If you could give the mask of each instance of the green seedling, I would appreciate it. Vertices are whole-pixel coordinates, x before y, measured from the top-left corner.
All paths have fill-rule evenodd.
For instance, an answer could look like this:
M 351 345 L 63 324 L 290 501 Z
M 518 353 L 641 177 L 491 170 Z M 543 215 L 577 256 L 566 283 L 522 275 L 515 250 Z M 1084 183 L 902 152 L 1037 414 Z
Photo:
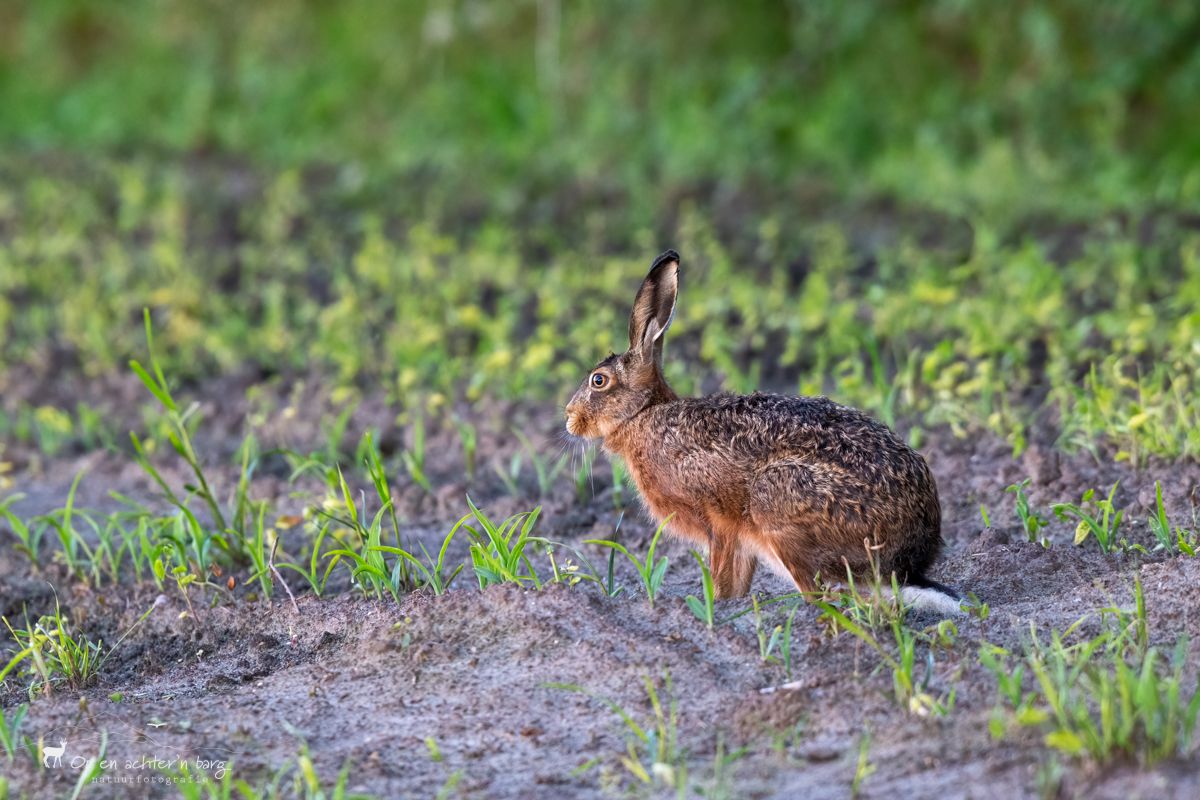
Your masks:
M 419 559 L 408 552 L 399 548 L 387 546 L 379 546 L 379 550 L 390 553 L 406 561 L 419 579 L 419 585 L 433 591 L 435 595 L 441 595 L 446 592 L 465 565 L 457 564 L 451 571 L 446 563 L 446 553 L 456 533 L 473 517 L 469 514 L 460 519 L 443 540 L 436 557 L 431 557 L 422 543 L 421 548 L 423 559 Z
M 982 621 L 988 619 L 990 615 L 990 606 L 973 592 L 968 592 L 966 597 L 960 605 L 961 609 L 970 616 Z
M 24 673 L 35 680 L 29 687 L 30 695 L 51 693 L 55 684 L 63 683 L 74 689 L 82 688 L 95 678 L 103 643 L 71 634 L 69 623 L 62 616 L 61 608 L 56 604 L 55 614 L 41 617 L 33 624 L 26 618 L 24 628 L 14 628 L 6 618 L 2 621 L 19 649 L 0 672 L 0 681 L 28 660 Z
M 180 564 L 171 569 L 170 576 L 188 608 L 188 615 L 194 625 L 198 625 L 198 619 L 188 590 L 191 585 L 197 583 L 202 583 L 201 579 L 194 573 L 190 571 L 186 565 Z
M 1024 692 L 1025 665 L 1013 659 L 1012 652 L 984 641 L 979 650 L 979 661 L 995 678 L 999 695 L 1007 702 L 1018 725 L 1035 725 L 1045 720 L 1045 713 L 1035 707 L 1035 694 Z M 1002 709 L 998 708 L 993 711 L 989 723 L 989 730 L 993 738 L 999 740 L 1006 735 L 1008 725 Z
M 160 539 L 172 556 L 176 565 L 190 572 L 194 563 L 196 575 L 201 576 L 209 574 L 216 552 L 229 552 L 226 548 L 227 541 L 215 531 L 202 525 L 196 517 L 188 511 L 177 509 L 175 513 L 166 519 L 168 523 L 158 528 Z M 244 554 L 245 548 L 240 551 Z
M 892 429 L 896 428 L 896 407 L 901 388 L 901 383 L 888 378 L 880 352 L 877 339 L 873 334 L 869 334 L 863 343 L 870 360 L 870 393 L 874 400 L 866 405 L 876 412 L 881 420 Z
M 34 519 L 35 524 L 42 524 L 54 530 L 61 547 L 60 551 L 70 575 L 75 576 L 79 575 L 84 571 L 85 563 L 93 561 L 94 555 L 84 535 L 76 528 L 74 522 L 81 516 L 75 513 L 74 503 L 77 490 L 84 473 L 80 471 L 75 477 L 68 492 L 65 505 L 60 509 Z M 91 526 L 96 527 L 94 521 Z
M 322 416 L 320 425 L 325 445 L 320 459 L 326 463 L 340 463 L 343 459 L 342 445 L 345 440 L 351 419 L 358 406 L 357 402 L 350 402 L 331 418 L 326 415 Z M 357 463 L 361 463 L 361 459 L 356 459 Z
M 873 631 L 890 627 L 895 622 L 903 623 L 907 610 L 903 605 L 894 574 L 889 585 L 882 576 L 875 551 L 864 542 L 871 568 L 865 590 L 860 589 L 859 581 L 851 570 L 847 569 L 844 588 L 828 590 L 822 595 L 809 594 L 805 597 L 815 597 L 829 601 L 856 623 Z
M 260 523 L 268 505 L 262 500 L 252 500 L 250 496 L 250 485 L 258 466 L 259 452 L 258 441 L 253 434 L 247 434 L 238 447 L 238 485 L 234 489 L 234 530 L 240 531 L 241 552 L 237 554 L 235 560 L 248 560 L 256 573 L 262 568 L 264 545 Z
M 685 599 L 687 605 L 696 617 L 706 624 L 710 631 L 714 625 L 714 586 L 710 569 L 702 556 L 693 550 L 691 554 L 699 564 L 701 571 L 703 601 L 692 595 L 688 595 Z
M 418 405 L 413 414 L 411 447 L 402 452 L 401 457 L 407 472 L 412 480 L 429 494 L 433 492 L 432 486 L 425 472 L 425 431 L 424 416 Z M 374 457 L 378 461 L 378 454 L 376 450 Z
M 729 752 L 723 732 L 718 732 L 716 750 L 713 761 L 712 774 L 707 786 L 700 789 L 699 794 L 707 800 L 730 800 L 739 796 L 736 779 L 736 763 L 751 753 L 750 747 L 743 747 Z
M 250 433 L 243 440 L 239 446 L 237 456 L 239 464 L 238 481 L 235 489 L 233 517 L 235 530 L 246 532 L 250 530 L 260 509 L 265 503 L 253 501 L 250 497 L 250 486 L 257 467 L 260 453 L 257 439 Z M 242 554 L 249 557 L 252 561 L 256 547 L 254 543 L 245 543 L 246 552 Z
M 1063 632 L 1051 631 L 1047 641 L 1031 622 L 1029 640 L 1019 655 L 988 644 L 980 652 L 980 661 L 995 675 L 1001 703 L 993 713 L 990 729 L 996 739 L 1028 729 L 1042 732 L 1045 745 L 1064 755 L 1103 763 L 1130 757 L 1151 765 L 1169 757 L 1185 757 L 1194 750 L 1197 717 L 1200 713 L 1200 682 L 1187 669 L 1188 641 L 1181 636 L 1170 659 L 1164 659 L 1159 648 L 1150 645 L 1144 592 L 1139 581 L 1135 581 L 1133 613 L 1112 607 L 1098 611 L 1104 630 L 1090 639 L 1077 635 L 1092 615 L 1082 617 Z
M 73 790 L 70 796 L 70 800 L 78 800 L 84 793 L 87 788 L 93 785 L 98 777 L 102 775 L 106 761 L 108 738 L 108 730 L 102 729 L 100 733 L 100 741 L 96 755 L 87 757 L 79 771 Z
M 669 559 L 665 556 L 656 560 L 656 550 L 657 544 L 671 517 L 669 517 L 660 524 L 651 540 L 647 554 L 643 561 L 634 555 L 622 544 L 609 540 L 585 540 L 585 543 L 605 547 L 622 554 L 632 563 L 640 578 L 650 606 L 652 608 L 665 576 Z
M 1055 634 L 1045 646 L 1035 636 L 1027 658 L 1053 729 L 1045 735 L 1046 744 L 1071 756 L 1087 755 L 1104 762 L 1120 754 L 1133 755 L 1148 764 L 1190 751 L 1200 704 L 1200 689 L 1193 686 L 1189 696 L 1185 686 L 1186 642 L 1181 641 L 1169 668 L 1160 664 L 1159 649 L 1150 647 L 1142 658 L 1130 663 L 1110 644 L 1117 640 L 1108 633 L 1078 645 L 1067 645 Z
M 756 635 L 759 643 L 761 660 L 765 663 L 779 663 L 784 667 L 785 675 L 789 681 L 792 677 L 792 664 L 791 643 L 793 622 L 799 606 L 795 604 L 787 615 L 784 624 L 775 626 L 769 633 L 763 627 L 760 602 L 755 594 L 752 598 L 752 608 L 755 618 Z
M 26 617 L 24 628 L 14 628 L 7 618 L 0 618 L 19 649 L 0 671 L 0 682 L 23 665 L 23 673 L 34 679 L 29 688 L 30 695 L 37 693 L 50 694 L 55 684 L 64 683 L 72 689 L 81 689 L 92 681 L 106 662 L 132 632 L 146 619 L 156 606 L 152 605 L 106 652 L 102 641 L 93 641 L 85 636 L 72 634 L 70 622 L 64 617 L 56 598 L 55 612 L 31 624 Z
M 507 469 L 502 467 L 499 462 L 494 462 L 492 466 L 495 473 L 500 479 L 509 494 L 514 497 L 521 496 L 520 479 L 523 462 L 523 454 L 518 451 L 510 457 Z
M 214 536 L 226 551 L 230 549 L 222 535 L 228 528 L 226 518 L 204 472 L 191 437 L 189 422 L 198 409 L 196 403 L 184 409 L 177 403 L 170 390 L 154 350 L 152 328 L 149 309 L 143 309 L 145 336 L 150 366 L 149 371 L 136 360 L 129 361 L 130 367 L 148 390 L 159 402 L 165 415 L 166 436 L 172 447 L 191 471 L 195 482 L 184 486 L 185 497 L 179 496 L 150 461 L 145 445 L 137 435 L 131 432 L 130 436 L 137 462 L 162 490 L 169 501 L 188 517 L 192 528 L 203 528 L 187 504 L 186 498 L 197 497 L 203 502 L 218 532 Z M 241 539 L 240 532 L 234 532 Z
M 0 747 L 2 747 L 10 765 L 14 762 L 17 750 L 22 742 L 20 730 L 29 708 L 28 703 L 23 703 L 13 708 L 10 715 L 0 708 Z
M 461 781 L 465 774 L 463 770 L 454 770 L 447 778 L 435 795 L 435 800 L 447 800 L 454 796 L 458 785 Z
M 36 408 L 32 416 L 32 426 L 38 449 L 50 456 L 57 455 L 75 436 L 75 425 L 69 413 L 59 408 L 47 404 Z
M 136 527 L 128 527 L 130 560 L 138 580 L 142 579 L 143 572 L 148 572 L 160 593 L 164 590 L 165 564 L 171 560 L 174 548 L 163 529 L 173 524 L 173 518 L 153 517 L 146 511 L 130 515 L 129 519 L 136 520 Z M 117 497 L 127 502 L 126 498 Z
M 252 569 L 249 581 L 258 581 L 263 598 L 270 601 L 273 586 L 272 569 L 274 548 L 278 543 L 272 528 L 272 535 L 268 536 L 265 521 L 267 507 L 265 503 L 259 504 L 253 523 L 252 534 L 248 540 L 246 549 Z
M 366 468 L 377 497 L 381 505 L 381 512 L 386 510 L 395 546 L 402 549 L 404 545 L 402 540 L 401 527 L 386 472 L 378 450 L 368 433 L 364 438 Z M 390 579 L 395 584 L 409 586 L 412 582 L 408 569 L 409 561 L 400 558 L 394 565 Z M 379 548 L 381 541 L 371 541 L 370 546 Z M 423 423 L 419 426 L 423 431 Z M 423 432 L 421 438 L 423 447 Z
M 18 552 L 24 553 L 31 563 L 36 566 L 39 562 L 39 556 L 44 530 L 41 526 L 30 527 L 22 519 L 12 512 L 10 506 L 24 498 L 24 494 L 14 494 L 0 502 L 0 516 L 8 522 L 10 529 L 17 540 L 15 546 Z
M 869 759 L 871 740 L 871 733 L 868 728 L 859 738 L 854 774 L 850 786 L 852 799 L 859 797 L 863 784 L 876 770 L 876 766 L 871 763 Z
M 398 603 L 401 594 L 411 588 L 410 559 L 397 556 L 389 566 L 385 553 L 401 550 L 399 525 L 385 477 L 376 461 L 369 466 L 381 506 L 372 518 L 367 516 L 364 497 L 361 511 L 355 504 L 349 487 L 340 468 L 336 470 L 337 485 L 341 500 L 336 513 L 323 509 L 317 512 L 330 523 L 335 523 L 355 534 L 358 542 L 324 552 L 320 557 L 330 560 L 322 578 L 316 580 L 316 569 L 312 567 L 308 573 L 298 569 L 314 586 L 323 588 L 335 566 L 344 559 L 350 564 L 353 579 L 364 592 L 382 598 L 386 591 Z M 385 518 L 389 519 L 397 544 L 385 547 L 382 542 Z M 315 560 L 319 547 L 319 541 L 312 552 Z
M 878 639 L 870 626 L 855 619 L 870 619 L 876 612 L 863 609 L 858 601 L 843 610 L 827 600 L 817 599 L 812 602 L 821 610 L 820 618 L 835 634 L 840 630 L 845 630 L 862 641 L 878 654 L 882 662 L 892 673 L 893 695 L 896 702 L 911 713 L 920 716 L 945 716 L 953 709 L 957 691 L 953 688 L 937 697 L 928 690 L 933 676 L 934 663 L 932 645 L 937 642 L 927 634 L 915 632 L 904 624 L 903 608 L 890 614 L 888 624 L 895 649 L 895 655 Z M 918 642 L 927 645 L 924 675 L 919 679 L 916 674 L 916 653 Z M 893 575 L 892 584 L 892 597 L 899 597 L 899 586 Z M 850 595 L 858 595 L 851 584 Z
M 306 743 L 302 743 L 296 758 L 296 766 L 290 785 L 290 791 L 285 792 L 289 797 L 302 798 L 306 800 L 351 800 L 355 798 L 366 800 L 362 795 L 350 794 L 347 789 L 352 766 L 348 760 L 340 769 L 332 787 L 327 790 L 319 776 L 311 757 Z
M 1032 508 L 1024 489 L 1031 483 L 1031 479 L 1027 478 L 1018 483 L 1008 486 L 1006 492 L 1015 494 L 1015 513 L 1022 526 L 1028 541 L 1041 544 L 1044 548 L 1049 546 L 1049 540 L 1040 532 L 1050 524 L 1037 510 Z
M 353 763 L 346 761 L 331 785 L 319 775 L 306 744 L 302 743 L 296 756 L 286 761 L 266 777 L 253 784 L 235 776 L 235 764 L 226 762 L 216 771 L 207 773 L 182 758 L 179 765 L 162 772 L 166 781 L 177 788 L 182 800 L 230 800 L 250 798 L 265 800 L 282 800 L 286 798 L 298 800 L 373 800 L 371 795 L 350 792 L 348 788 Z
M 562 583 L 570 586 L 574 586 L 585 580 L 595 583 L 604 591 L 605 582 L 590 560 L 578 549 L 565 543 L 553 541 L 535 536 L 535 540 L 541 544 L 550 563 L 553 583 Z M 560 549 L 567 550 L 580 560 L 581 564 L 576 564 L 569 557 L 560 565 L 554 553 Z
M 1138 658 L 1143 657 L 1150 647 L 1150 630 L 1144 588 L 1139 576 L 1135 573 L 1133 587 L 1133 609 L 1125 608 L 1114 602 L 1097 610 L 1097 614 L 1105 631 L 1110 633 L 1126 654 Z
M 626 504 L 625 491 L 625 481 L 628 473 L 624 462 L 617 458 L 610 458 L 611 476 L 613 491 L 613 504 L 615 509 L 620 510 L 624 508 Z
M 647 787 L 657 786 L 675 789 L 680 797 L 687 796 L 687 778 L 686 755 L 678 746 L 678 702 L 674 697 L 670 673 L 664 672 L 661 688 L 670 698 L 664 708 L 657 683 L 649 675 L 643 678 L 645 693 L 652 710 L 652 719 L 642 722 L 615 701 L 592 692 L 577 684 L 549 683 L 546 687 L 580 693 L 603 704 L 621 719 L 626 732 L 626 752 L 619 757 L 619 764 L 641 785 Z
M 1040 800 L 1056 800 L 1066 795 L 1063 789 L 1063 782 L 1065 775 L 1065 770 L 1057 752 L 1051 752 L 1044 757 L 1038 765 L 1035 777 L 1035 783 Z
M 455 416 L 453 422 L 458 434 L 462 449 L 467 482 L 472 484 L 475 479 L 477 447 L 478 440 L 476 427 L 467 421 Z
M 1189 531 L 1178 526 L 1173 527 L 1165 510 L 1161 485 L 1157 480 L 1155 484 L 1156 494 L 1156 503 L 1155 508 L 1148 519 L 1148 525 L 1157 542 L 1155 549 L 1181 553 L 1191 557 L 1195 557 L 1198 544 L 1196 530 Z
M 1164 504 L 1161 483 L 1156 480 L 1155 484 L 1156 496 L 1156 505 L 1154 511 L 1148 519 L 1148 526 L 1158 542 L 1157 549 L 1171 550 L 1175 544 L 1172 527 L 1165 509 Z
M 557 460 L 552 464 L 538 452 L 529 438 L 522 432 L 514 429 L 514 433 L 521 442 L 534 468 L 540 497 L 545 497 L 549 495 L 555 482 L 567 463 L 567 457 L 565 453 L 559 456 Z
M 331 523 L 328 519 L 318 525 L 307 561 L 303 562 L 280 562 L 275 565 L 277 569 L 292 571 L 304 578 L 315 596 L 322 597 L 329 578 L 338 563 L 343 559 L 347 559 L 349 564 L 360 565 L 361 556 L 355 551 L 344 547 L 335 549 L 343 551 L 341 553 L 323 552 L 322 548 L 326 540 L 331 538 Z M 328 557 L 328 563 L 322 564 Z M 350 567 L 353 575 L 354 567 Z
M 91 558 L 87 565 L 87 578 L 95 585 L 99 585 L 103 576 L 107 575 L 114 585 L 119 582 L 123 564 L 133 545 L 133 532 L 117 514 L 97 519 L 89 514 L 80 513 L 93 530 L 96 541 Z
M 463 523 L 463 528 L 472 538 L 470 553 L 473 567 L 481 589 L 501 583 L 510 582 L 522 585 L 530 583 L 540 590 L 542 583 L 525 552 L 527 545 L 533 542 L 545 542 L 530 535 L 541 511 L 540 506 L 528 513 L 516 514 L 498 524 L 489 519 L 468 497 L 471 516 L 478 526 Z
M 606 576 L 603 587 L 605 594 L 610 597 L 616 597 L 622 592 L 624 587 L 618 586 L 615 581 L 615 561 L 618 550 L 610 548 L 608 556 Z
M 380 461 L 382 457 L 376 442 L 379 438 L 379 433 L 377 427 L 371 426 L 366 428 L 355 449 L 353 457 L 353 463 L 364 466 L 368 465 L 372 458 Z M 424 457 L 424 442 L 422 441 L 420 449 L 422 461 Z M 405 455 L 402 450 L 401 457 L 402 462 Z
M 1051 508 L 1058 518 L 1064 521 L 1077 520 L 1074 542 L 1077 546 L 1092 536 L 1101 548 L 1102 552 L 1109 553 L 1118 546 L 1117 533 L 1125 511 L 1115 509 L 1113 501 L 1120 481 L 1112 486 L 1106 498 L 1097 501 L 1095 490 L 1091 488 L 1085 492 L 1079 504 L 1065 503 L 1054 504 Z
M 257 798 L 261 800 L 280 796 L 279 785 L 254 787 L 245 781 L 234 777 L 233 763 L 226 762 L 223 768 L 209 773 L 195 768 L 188 760 L 184 759 L 174 768 L 162 771 L 165 780 L 175 787 L 181 800 L 233 800 L 243 798 Z

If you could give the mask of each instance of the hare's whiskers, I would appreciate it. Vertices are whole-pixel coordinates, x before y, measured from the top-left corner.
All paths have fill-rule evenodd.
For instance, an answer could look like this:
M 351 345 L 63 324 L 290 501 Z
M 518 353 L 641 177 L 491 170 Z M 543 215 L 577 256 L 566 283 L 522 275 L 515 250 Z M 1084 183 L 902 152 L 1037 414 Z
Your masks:
M 596 495 L 594 473 L 592 461 L 585 461 L 591 495 L 591 499 L 595 501 Z

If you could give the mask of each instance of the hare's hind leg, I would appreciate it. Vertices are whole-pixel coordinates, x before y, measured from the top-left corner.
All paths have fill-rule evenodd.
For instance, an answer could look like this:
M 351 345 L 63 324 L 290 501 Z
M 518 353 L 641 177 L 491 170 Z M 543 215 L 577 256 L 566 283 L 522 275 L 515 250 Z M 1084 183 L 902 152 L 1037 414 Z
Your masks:
M 788 547 L 788 538 L 781 536 L 770 545 L 769 562 L 776 572 L 784 577 L 790 577 L 799 591 L 804 593 L 815 592 L 817 588 L 815 581 L 816 571 L 804 557 L 797 547 Z
M 721 599 L 744 597 L 749 591 L 757 565 L 757 557 L 753 551 L 739 545 L 735 538 L 717 535 L 712 538 L 710 549 L 711 567 L 716 598 Z
M 760 471 L 753 484 L 749 507 L 750 517 L 760 530 L 761 552 L 765 561 L 781 576 L 790 578 L 801 592 L 816 591 L 815 577 L 819 571 L 826 578 L 840 571 L 843 557 L 849 555 L 852 559 L 857 551 L 853 546 L 861 520 L 862 489 L 826 465 L 812 465 L 794 461 L 780 461 Z

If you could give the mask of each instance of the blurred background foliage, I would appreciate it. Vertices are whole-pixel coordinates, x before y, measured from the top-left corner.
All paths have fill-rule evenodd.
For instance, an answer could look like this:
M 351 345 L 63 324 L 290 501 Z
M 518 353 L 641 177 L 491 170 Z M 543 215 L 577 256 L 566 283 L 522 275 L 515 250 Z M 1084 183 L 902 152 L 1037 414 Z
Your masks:
M 1200 5 L 1150 2 L 754 2 L 723 4 L 533 0 L 378 3 L 370 0 L 43 1 L 0 4 L 0 387 L 62 375 L 108 376 L 141 351 L 141 308 L 152 308 L 170 374 L 193 383 L 249 365 L 268 374 L 316 370 L 330 385 L 383 387 L 391 399 L 559 398 L 620 339 L 631 293 L 650 258 L 669 244 L 685 253 L 685 282 L 669 368 L 682 389 L 825 391 L 898 424 L 996 432 L 1020 451 L 1035 428 L 1068 446 L 1112 444 L 1118 458 L 1198 454 L 1200 315 Z M 76 426 L 96 438 L 93 409 L 29 398 L 0 409 L 0 434 L 60 440 Z
M 6 145 L 162 153 L 230 153 L 283 165 L 357 162 L 363 169 L 421 173 L 458 191 L 473 184 L 492 199 L 565 179 L 642 190 L 703 178 L 787 183 L 817 176 L 854 191 L 886 192 L 967 213 L 1070 203 L 1082 209 L 1142 202 L 1193 203 L 1200 194 L 1200 8 L 1194 4 L 1129 0 L 1099 4 L 1082 0 L 998 3 L 973 0 L 848 3 L 818 0 L 699 4 L 677 0 L 594 2 L 455 0 L 382 4 L 373 0 L 210 0 L 197 2 L 40 0 L 4 3 L 0 13 L 0 136 Z

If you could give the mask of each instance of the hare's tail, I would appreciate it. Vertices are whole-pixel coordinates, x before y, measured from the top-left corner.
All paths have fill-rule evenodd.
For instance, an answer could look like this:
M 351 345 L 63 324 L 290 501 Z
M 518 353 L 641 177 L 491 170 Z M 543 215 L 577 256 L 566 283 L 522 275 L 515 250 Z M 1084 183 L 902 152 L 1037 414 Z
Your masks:
M 922 576 L 909 579 L 900 591 L 902 600 L 913 608 L 932 611 L 936 613 L 950 615 L 964 615 L 961 605 L 962 597 L 954 589 Z

